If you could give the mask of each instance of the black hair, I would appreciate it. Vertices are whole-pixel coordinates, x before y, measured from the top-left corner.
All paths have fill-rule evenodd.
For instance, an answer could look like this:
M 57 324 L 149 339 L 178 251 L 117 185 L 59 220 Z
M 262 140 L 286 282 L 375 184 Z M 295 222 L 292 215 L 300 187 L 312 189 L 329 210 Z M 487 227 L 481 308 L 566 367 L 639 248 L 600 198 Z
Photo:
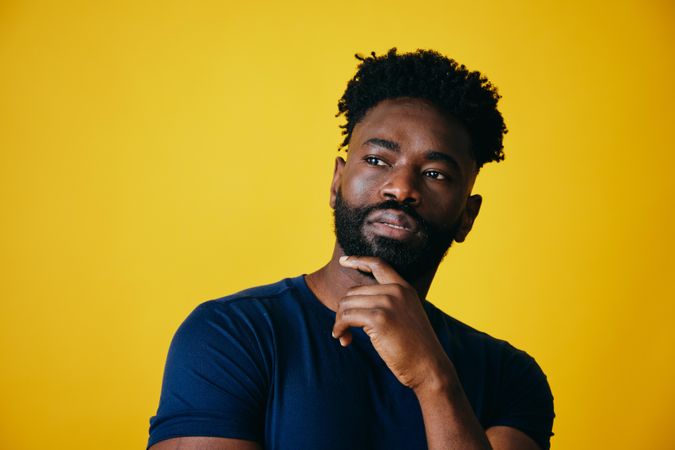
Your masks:
M 496 88 L 479 71 L 470 71 L 463 65 L 432 50 L 419 50 L 410 53 L 398 54 L 396 48 L 392 48 L 385 55 L 377 56 L 374 51 L 368 56 L 355 55 L 361 62 L 355 75 L 349 82 L 345 91 L 338 103 L 338 116 L 345 114 L 346 124 L 340 126 L 345 137 L 339 149 L 348 146 L 355 125 L 362 119 L 368 110 L 383 100 L 404 97 L 419 98 L 429 101 L 442 111 L 449 114 L 462 123 L 470 136 L 473 155 L 479 169 L 486 162 L 503 160 L 503 136 L 507 131 L 502 115 L 496 108 L 500 97 Z

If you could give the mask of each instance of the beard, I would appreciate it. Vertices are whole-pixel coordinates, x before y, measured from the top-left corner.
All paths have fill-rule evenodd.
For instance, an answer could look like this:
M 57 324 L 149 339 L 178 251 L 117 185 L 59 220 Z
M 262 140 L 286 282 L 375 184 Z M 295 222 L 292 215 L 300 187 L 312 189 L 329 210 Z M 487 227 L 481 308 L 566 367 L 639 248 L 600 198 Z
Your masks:
M 378 204 L 362 207 L 352 207 L 345 202 L 339 189 L 336 196 L 334 211 L 334 219 L 336 239 L 347 256 L 368 256 L 379 257 L 390 265 L 406 280 L 411 280 L 423 274 L 435 271 L 450 247 L 461 224 L 461 218 L 448 227 L 442 227 L 431 223 L 423 219 L 413 207 L 393 200 L 388 200 Z M 419 239 L 401 240 L 391 238 L 384 236 L 365 236 L 364 231 L 367 218 L 374 210 L 401 210 L 416 222 L 418 227 L 416 233 Z

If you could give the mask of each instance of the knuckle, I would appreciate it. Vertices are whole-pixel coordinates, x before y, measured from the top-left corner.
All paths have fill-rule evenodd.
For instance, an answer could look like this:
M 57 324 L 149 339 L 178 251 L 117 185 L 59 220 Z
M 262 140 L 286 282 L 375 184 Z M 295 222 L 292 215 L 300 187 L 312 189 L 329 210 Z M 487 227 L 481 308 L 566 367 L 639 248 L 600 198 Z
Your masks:
M 407 292 L 405 287 L 400 284 L 394 284 L 394 289 L 396 293 L 400 295 L 404 295 Z
M 387 315 L 385 311 L 382 309 L 377 308 L 379 309 L 374 309 L 372 312 L 372 319 L 375 324 L 381 324 L 385 323 L 387 319 Z
M 339 300 L 337 306 L 337 310 L 340 311 L 347 309 L 348 309 L 351 303 L 351 299 L 348 297 L 343 297 L 343 298 Z
M 395 298 L 390 295 L 383 295 L 382 300 L 383 305 L 388 308 L 390 308 L 393 306 L 395 299 Z

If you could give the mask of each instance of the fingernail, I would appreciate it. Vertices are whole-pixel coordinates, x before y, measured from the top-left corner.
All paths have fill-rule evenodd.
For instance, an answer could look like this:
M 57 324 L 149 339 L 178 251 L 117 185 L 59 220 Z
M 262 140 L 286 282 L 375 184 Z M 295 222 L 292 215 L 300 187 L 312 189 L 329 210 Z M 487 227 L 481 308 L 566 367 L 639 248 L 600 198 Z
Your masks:
M 341 256 L 339 259 L 340 262 L 348 261 L 346 260 L 350 257 L 348 256 Z
M 335 338 L 336 338 L 335 334 L 333 333 L 335 332 L 331 332 L 332 337 Z

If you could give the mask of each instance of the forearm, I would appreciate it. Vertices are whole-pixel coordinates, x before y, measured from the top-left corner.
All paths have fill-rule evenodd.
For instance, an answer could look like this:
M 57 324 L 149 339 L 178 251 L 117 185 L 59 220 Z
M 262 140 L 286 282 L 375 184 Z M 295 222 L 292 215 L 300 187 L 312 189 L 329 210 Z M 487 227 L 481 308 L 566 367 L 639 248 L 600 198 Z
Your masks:
M 421 407 L 425 428 L 426 437 L 429 450 L 492 450 L 485 432 L 477 419 L 460 383 L 451 362 L 447 360 L 447 367 L 441 370 L 432 372 L 424 384 L 419 386 L 414 389 Z

